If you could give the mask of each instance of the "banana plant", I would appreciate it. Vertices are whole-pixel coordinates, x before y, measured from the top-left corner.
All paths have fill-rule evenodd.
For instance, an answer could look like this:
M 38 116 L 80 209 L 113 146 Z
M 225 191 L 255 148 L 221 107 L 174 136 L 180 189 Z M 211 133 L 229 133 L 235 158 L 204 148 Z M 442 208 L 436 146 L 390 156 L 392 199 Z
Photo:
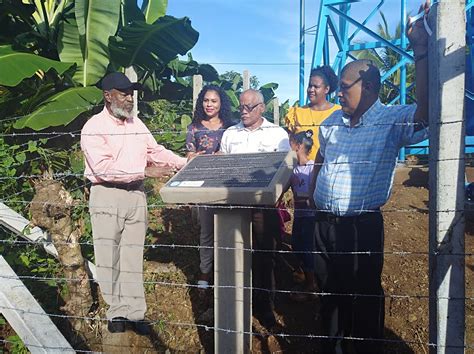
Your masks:
M 192 99 L 192 80 L 189 78 L 194 75 L 202 75 L 204 82 L 212 82 L 218 79 L 219 75 L 215 68 L 208 64 L 200 64 L 194 60 L 191 53 L 188 53 L 187 60 L 182 60 L 177 58 L 169 62 L 163 70 L 157 70 L 152 73 L 147 72 L 143 72 L 143 83 L 146 90 L 143 99 L 146 101 L 152 101 L 158 99 L 167 99 L 173 101 L 178 101 L 184 99 Z
M 67 125 L 83 112 L 92 108 L 102 100 L 102 92 L 97 87 L 75 87 L 60 92 L 43 101 L 40 107 L 30 114 L 21 118 L 14 123 L 14 128 L 18 129 L 29 128 L 38 131 L 51 127 Z
M 69 69 L 74 66 L 74 63 L 60 62 L 29 53 L 14 51 L 11 46 L 6 45 L 4 46 L 0 46 L 0 85 L 5 86 L 16 86 L 26 79 L 35 76 L 41 77 L 43 73 L 53 69 L 59 74 L 64 74 Z
M 178 19 L 165 15 L 167 0 L 145 0 L 140 9 L 133 0 L 4 0 L 0 5 L 0 9 L 7 11 L 23 24 L 31 26 L 31 31 L 19 33 L 10 44 L 24 43 L 19 50 L 42 55 L 42 50 L 36 50 L 34 45 L 25 40 L 33 31 L 36 36 L 46 36 L 49 42 L 54 38 L 56 43 L 55 52 L 47 51 L 47 57 L 60 60 L 54 63 L 42 61 L 42 56 L 28 62 L 22 61 L 25 67 L 16 73 L 8 73 L 0 84 L 7 88 L 0 91 L 13 92 L 8 85 L 20 85 L 31 76 L 36 80 L 35 85 L 42 85 L 41 73 L 53 68 L 63 82 L 54 86 L 55 91 L 38 89 L 42 94 L 43 101 L 37 102 L 37 98 L 29 101 L 38 103 L 36 109 L 15 123 L 14 127 L 18 129 L 28 128 L 36 130 L 41 130 L 52 126 L 67 125 L 82 113 L 100 101 L 100 91 L 95 86 L 108 70 L 122 70 L 127 67 L 132 66 L 139 69 L 141 77 L 163 71 L 179 54 L 185 54 L 195 45 L 199 35 L 192 27 L 189 18 Z M 6 53 L 6 48 L 0 55 L 0 63 L 9 61 L 8 55 L 24 59 L 25 53 Z M 12 104 L 12 93 L 2 102 Z M 12 17 L 1 14 L 0 25 L 5 18 Z M 1 37 L 6 30 L 0 29 L 0 40 L 7 37 Z M 7 66 L 1 65 L 0 70 L 7 70 Z M 4 5 L 20 5 L 26 5 L 5 7 Z M 52 94 L 47 97 L 43 97 L 48 93 Z
M 73 62 L 77 64 L 77 69 L 73 77 L 74 81 L 84 87 L 96 84 L 104 75 L 110 62 L 107 48 L 108 38 L 116 33 L 119 24 L 121 0 L 75 0 L 73 9 L 64 14 L 65 18 L 61 27 L 58 40 L 58 50 L 61 61 L 69 62 Z
M 50 36 L 52 34 L 51 29 L 57 27 L 58 23 L 63 12 L 68 3 L 71 3 L 71 0 L 29 0 L 25 1 L 22 1 L 35 6 L 35 10 L 33 14 L 33 17 L 36 23 L 37 29 L 39 33 L 46 37 Z
M 158 19 L 166 14 L 167 4 L 168 6 L 168 0 L 144 0 L 141 9 L 144 15 L 146 23 L 152 24 Z
M 2 0 L 0 4 L 0 43 L 7 44 L 13 44 L 15 49 L 30 52 L 53 59 L 58 59 L 56 51 L 58 27 L 61 22 L 63 13 L 67 8 L 72 6 L 73 0 Z
M 116 36 L 110 38 L 109 43 L 109 48 L 112 62 L 124 67 L 132 66 L 136 66 L 144 70 L 152 72 L 158 70 L 163 70 L 168 62 L 176 58 L 177 54 L 184 55 L 194 46 L 198 39 L 199 33 L 192 28 L 190 20 L 187 18 L 177 19 L 170 16 L 162 16 L 152 24 L 139 21 L 135 21 L 123 27 Z

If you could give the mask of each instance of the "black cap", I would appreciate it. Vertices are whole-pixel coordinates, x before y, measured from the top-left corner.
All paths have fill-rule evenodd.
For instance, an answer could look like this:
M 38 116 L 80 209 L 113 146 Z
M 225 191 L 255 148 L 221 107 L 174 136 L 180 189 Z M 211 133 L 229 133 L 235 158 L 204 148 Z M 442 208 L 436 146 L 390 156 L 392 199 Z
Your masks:
M 137 90 L 141 89 L 141 85 L 138 83 L 132 83 L 127 76 L 122 73 L 118 72 L 114 72 L 109 74 L 102 79 L 101 84 L 101 89 L 106 91 L 114 89 L 121 90 L 125 90 L 130 89 Z

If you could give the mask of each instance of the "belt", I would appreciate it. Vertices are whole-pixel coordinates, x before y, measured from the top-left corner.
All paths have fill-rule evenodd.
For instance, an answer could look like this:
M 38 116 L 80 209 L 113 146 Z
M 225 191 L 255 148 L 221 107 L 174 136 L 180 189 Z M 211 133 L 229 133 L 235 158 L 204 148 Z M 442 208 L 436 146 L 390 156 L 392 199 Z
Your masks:
M 120 189 L 128 191 L 132 191 L 141 190 L 143 186 L 143 180 L 132 181 L 134 182 L 124 183 L 118 183 L 106 182 L 92 184 L 95 186 L 98 185 L 108 188 L 113 188 Z
M 327 222 L 333 224 L 354 224 L 358 222 L 365 221 L 380 214 L 380 210 L 378 208 L 372 212 L 360 213 L 362 214 L 351 216 L 339 216 L 331 213 L 323 212 L 316 212 L 316 221 L 322 221 Z

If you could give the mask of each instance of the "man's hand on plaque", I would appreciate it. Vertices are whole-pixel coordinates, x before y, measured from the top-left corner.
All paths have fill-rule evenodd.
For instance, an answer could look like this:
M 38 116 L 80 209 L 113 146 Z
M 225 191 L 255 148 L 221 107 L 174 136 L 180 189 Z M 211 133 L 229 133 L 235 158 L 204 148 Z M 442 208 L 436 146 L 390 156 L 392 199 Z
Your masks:
M 201 155 L 205 153 L 205 151 L 201 151 L 197 152 L 189 152 L 187 155 L 187 162 L 189 162 L 195 157 L 199 155 Z
M 176 173 L 176 169 L 168 166 L 167 167 L 161 166 L 149 166 L 145 168 L 145 176 L 148 177 L 152 178 L 169 177 L 175 174 Z

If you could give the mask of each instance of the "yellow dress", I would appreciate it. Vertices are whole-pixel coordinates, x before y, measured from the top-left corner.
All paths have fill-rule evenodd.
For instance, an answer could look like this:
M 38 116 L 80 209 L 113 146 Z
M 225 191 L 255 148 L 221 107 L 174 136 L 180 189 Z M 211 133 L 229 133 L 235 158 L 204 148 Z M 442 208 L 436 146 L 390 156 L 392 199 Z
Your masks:
M 309 155 L 309 160 L 314 160 L 319 149 L 319 141 L 318 137 L 319 129 L 319 125 L 334 112 L 342 108 L 340 105 L 334 104 L 330 109 L 322 111 L 311 110 L 308 106 L 300 107 L 291 107 L 288 112 L 285 118 L 285 124 L 292 133 L 297 133 L 302 131 L 311 130 L 313 131 L 313 147 Z

